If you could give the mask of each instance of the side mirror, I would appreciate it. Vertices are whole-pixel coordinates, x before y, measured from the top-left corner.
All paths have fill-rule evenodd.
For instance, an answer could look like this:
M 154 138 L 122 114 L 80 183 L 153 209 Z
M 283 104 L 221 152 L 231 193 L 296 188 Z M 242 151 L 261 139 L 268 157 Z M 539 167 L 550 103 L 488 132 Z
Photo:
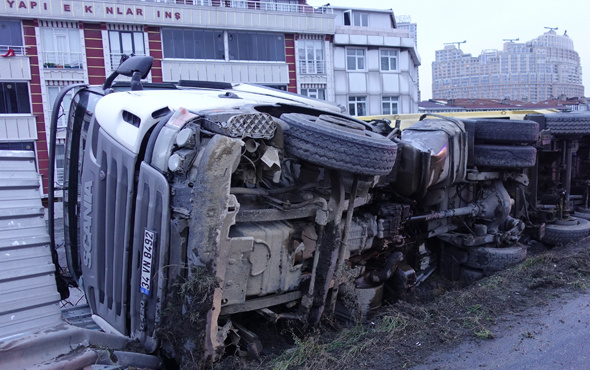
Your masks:
M 106 90 L 110 88 L 115 78 L 119 75 L 123 75 L 132 78 L 131 85 L 132 90 L 143 90 L 140 80 L 146 78 L 152 66 L 154 58 L 150 56 L 133 56 L 122 62 L 118 67 L 105 81 L 103 85 L 103 90 Z

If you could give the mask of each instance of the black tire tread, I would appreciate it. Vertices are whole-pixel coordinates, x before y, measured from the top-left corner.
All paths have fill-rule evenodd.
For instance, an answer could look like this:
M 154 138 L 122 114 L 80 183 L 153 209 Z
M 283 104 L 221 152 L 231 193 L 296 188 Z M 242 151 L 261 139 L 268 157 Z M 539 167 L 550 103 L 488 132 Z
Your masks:
M 478 119 L 475 123 L 475 127 L 474 138 L 475 142 L 481 142 L 514 144 L 523 143 L 531 144 L 537 142 L 539 135 L 539 125 L 536 121 L 526 120 L 487 119 Z
M 469 249 L 467 260 L 464 265 L 468 267 L 482 270 L 487 276 L 494 272 L 499 271 L 511 265 L 522 262 L 526 258 L 527 250 L 523 245 L 515 245 L 513 246 L 500 248 L 494 247 L 477 247 Z
M 552 245 L 560 245 L 565 244 L 582 239 L 589 235 L 590 231 L 590 221 L 582 218 L 577 218 L 579 224 L 575 225 L 569 225 L 547 224 L 545 227 L 545 233 L 543 238 L 541 239 L 544 243 Z
M 378 134 L 368 131 L 362 131 L 362 135 L 342 130 L 327 130 L 322 127 L 313 127 L 308 124 L 301 124 L 291 119 L 282 118 L 289 124 L 290 128 L 284 132 L 285 149 L 287 153 L 299 158 L 318 165 L 364 175 L 385 175 L 390 173 L 395 163 L 397 155 L 397 144 Z
M 555 114 L 546 115 L 546 125 L 552 134 L 557 135 L 586 135 L 590 134 L 590 114 L 562 113 L 557 113 Z
M 533 167 L 536 162 L 536 156 L 537 152 L 535 148 L 531 146 L 508 146 L 498 145 L 476 144 L 474 148 L 474 164 L 478 166 L 498 168 L 526 168 Z

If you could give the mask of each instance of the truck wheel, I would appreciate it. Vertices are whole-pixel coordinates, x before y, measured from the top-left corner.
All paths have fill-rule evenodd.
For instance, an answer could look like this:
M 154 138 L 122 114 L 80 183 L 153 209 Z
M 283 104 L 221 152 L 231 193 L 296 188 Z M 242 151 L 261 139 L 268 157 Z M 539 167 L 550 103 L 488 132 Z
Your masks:
M 533 167 L 536 162 L 536 149 L 531 146 L 509 146 L 477 144 L 474 147 L 474 162 L 477 166 L 501 168 L 524 168 Z
M 586 135 L 590 134 L 590 114 L 580 114 L 559 113 L 555 114 L 550 114 L 546 115 L 546 126 L 552 134 L 557 135 L 573 136 L 574 135 Z
M 525 143 L 530 144 L 534 143 L 538 140 L 539 132 L 539 123 L 528 120 L 515 120 L 493 119 L 478 119 L 475 123 L 474 141 L 479 142 L 499 143 L 512 144 Z
M 282 114 L 281 118 L 291 127 L 283 132 L 286 152 L 296 157 L 318 165 L 364 175 L 386 175 L 390 173 L 395 163 L 397 154 L 397 144 L 381 135 L 365 130 L 365 126 L 350 119 L 328 115 L 315 116 L 297 113 Z
M 588 220 L 590 220 L 590 208 L 580 207 L 576 207 L 575 209 L 574 216 L 578 218 L 582 218 Z
M 546 244 L 555 245 L 560 245 L 579 240 L 589 235 L 590 231 L 590 221 L 580 218 L 571 217 L 567 220 L 558 220 L 551 224 L 546 224 L 544 237 L 540 240 Z
M 481 247 L 469 248 L 467 260 L 464 265 L 471 268 L 482 270 L 486 276 L 506 268 L 511 265 L 522 262 L 526 258 L 527 252 L 527 248 L 521 245 L 515 245 L 517 246 L 505 247 Z

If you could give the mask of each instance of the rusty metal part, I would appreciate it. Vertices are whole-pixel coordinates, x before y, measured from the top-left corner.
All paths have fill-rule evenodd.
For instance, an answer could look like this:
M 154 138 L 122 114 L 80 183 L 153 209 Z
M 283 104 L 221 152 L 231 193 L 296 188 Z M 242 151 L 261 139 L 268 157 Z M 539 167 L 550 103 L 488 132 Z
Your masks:
M 238 323 L 234 322 L 232 324 L 237 332 L 233 332 L 238 335 L 240 339 L 239 343 L 245 346 L 247 350 L 249 356 L 253 358 L 259 358 L 263 347 L 257 335 Z
M 493 180 L 489 186 L 482 187 L 483 192 L 479 199 L 476 202 L 479 208 L 478 219 L 487 226 L 489 231 L 496 231 L 505 221 L 510 213 L 511 205 L 511 199 L 501 180 Z
M 404 300 L 412 300 L 414 296 L 414 293 L 417 281 L 416 273 L 414 269 L 406 263 L 402 263 L 396 271 L 395 278 L 395 284 L 401 299 Z
M 255 312 L 263 317 L 268 321 L 272 323 L 275 323 L 279 321 L 277 320 L 284 319 L 290 319 L 301 320 L 301 316 L 296 314 L 286 313 L 282 313 L 278 314 L 267 308 L 264 308 L 260 309 L 255 311 Z
M 378 270 L 374 270 L 368 271 L 363 274 L 359 277 L 355 281 L 357 288 L 365 288 L 373 286 L 383 283 L 391 277 L 397 269 L 399 265 L 404 259 L 402 252 L 397 251 L 390 255 L 387 259 L 384 267 Z
M 336 261 L 335 278 L 334 277 L 335 282 L 327 309 L 329 313 L 333 312 L 335 305 L 342 273 L 344 266 L 344 260 L 347 250 L 348 240 L 350 233 L 350 228 L 354 211 L 354 200 L 356 197 L 358 186 L 358 176 L 354 176 L 353 182 L 349 198 L 347 213 L 343 230 L 343 236 L 340 242 L 337 263 Z
M 446 210 L 438 212 L 433 212 L 429 214 L 411 217 L 409 220 L 411 222 L 416 222 L 427 221 L 452 217 L 459 216 L 469 215 L 474 216 L 478 214 L 480 210 L 476 204 L 471 204 L 464 207 L 453 209 Z
M 302 297 L 302 293 L 299 291 L 295 291 L 286 293 L 250 299 L 243 303 L 239 304 L 224 306 L 221 307 L 221 315 L 229 315 L 241 312 L 251 311 L 263 308 L 291 302 L 299 299 Z
M 365 319 L 370 312 L 380 307 L 382 303 L 384 287 L 382 283 L 380 285 L 372 287 L 360 288 L 356 288 L 355 292 L 362 319 Z
M 328 204 L 330 213 L 329 217 L 330 221 L 324 226 L 321 237 L 318 241 L 316 251 L 319 255 L 314 276 L 312 302 L 309 310 L 308 321 L 311 325 L 317 325 L 321 318 L 325 308 L 326 300 L 329 290 L 333 282 L 333 278 L 338 257 L 338 249 L 342 235 L 341 222 L 345 197 L 345 191 L 341 172 L 337 171 L 330 171 L 330 175 L 332 190 Z

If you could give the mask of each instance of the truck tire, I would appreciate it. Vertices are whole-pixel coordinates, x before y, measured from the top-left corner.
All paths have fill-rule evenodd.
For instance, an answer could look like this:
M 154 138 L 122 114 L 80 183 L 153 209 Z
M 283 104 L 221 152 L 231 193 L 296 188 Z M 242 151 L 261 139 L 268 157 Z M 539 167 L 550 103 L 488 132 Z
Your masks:
M 550 114 L 546 115 L 546 126 L 552 134 L 559 136 L 590 135 L 590 114 L 556 113 L 558 114 Z
M 536 149 L 531 146 L 508 146 L 496 145 L 476 144 L 474 147 L 474 161 L 475 165 L 484 167 L 505 168 L 526 168 L 533 167 L 536 162 Z
M 315 116 L 297 113 L 282 114 L 281 118 L 289 125 L 289 129 L 284 131 L 285 151 L 289 154 L 306 161 L 322 166 L 364 175 L 386 175 L 390 173 L 395 163 L 397 154 L 397 144 L 381 135 L 365 130 L 365 126 L 350 119 L 327 115 Z
M 582 218 L 570 217 L 569 222 L 564 223 L 560 223 L 559 220 L 554 223 L 546 224 L 544 237 L 540 240 L 546 244 L 555 245 L 561 245 L 582 239 L 589 235 L 590 231 L 590 221 Z
M 526 258 L 527 250 L 525 246 L 521 245 L 517 245 L 509 247 L 479 247 L 469 248 L 468 251 L 467 261 L 462 265 L 475 269 L 482 270 L 486 276 L 503 269 L 511 265 L 522 262 Z
M 580 207 L 576 207 L 574 212 L 574 216 L 578 218 L 582 218 L 588 220 L 590 220 L 590 208 Z
M 524 120 L 487 119 L 478 119 L 475 123 L 474 140 L 477 142 L 482 142 L 508 144 L 517 144 L 522 143 L 531 144 L 537 142 L 539 135 L 539 125 L 536 121 Z

